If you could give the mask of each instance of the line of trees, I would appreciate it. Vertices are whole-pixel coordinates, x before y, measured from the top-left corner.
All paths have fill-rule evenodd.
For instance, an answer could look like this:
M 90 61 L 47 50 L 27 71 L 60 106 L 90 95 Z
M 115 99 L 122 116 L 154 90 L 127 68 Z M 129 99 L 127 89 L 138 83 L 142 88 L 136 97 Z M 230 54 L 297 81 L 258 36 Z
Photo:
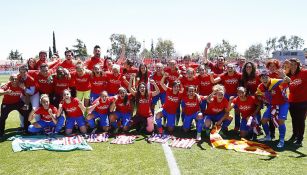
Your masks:
M 152 40 L 150 49 L 145 48 L 145 45 L 142 49 L 142 43 L 132 35 L 128 37 L 124 34 L 112 34 L 110 37 L 111 47 L 107 51 L 110 56 L 116 59 L 120 57 L 122 50 L 124 50 L 125 57 L 134 59 L 143 58 L 160 58 L 165 59 L 173 57 L 176 53 L 173 41 L 169 40 L 165 40 L 161 38 L 158 38 L 156 43 Z M 244 53 L 244 56 L 249 59 L 262 58 L 270 57 L 271 53 L 278 50 L 295 50 L 302 49 L 304 43 L 304 39 L 294 35 L 288 38 L 284 34 L 283 36 L 270 38 L 265 42 L 265 46 L 260 43 L 253 44 L 246 49 Z M 233 44 L 228 41 L 223 39 L 221 43 L 218 43 L 211 48 L 208 54 L 210 58 L 213 58 L 222 55 L 228 58 L 236 58 L 240 56 L 236 49 L 237 49 L 237 45 Z M 76 39 L 76 44 L 72 46 L 73 48 L 74 55 L 84 61 L 88 56 L 87 48 L 84 42 L 80 39 Z M 12 49 L 8 56 L 8 60 L 22 60 L 22 54 L 16 49 L 14 52 Z M 56 47 L 55 35 L 53 31 L 53 48 L 49 47 L 49 57 L 54 54 L 58 52 Z M 197 52 L 192 54 L 192 56 L 198 57 L 202 55 Z

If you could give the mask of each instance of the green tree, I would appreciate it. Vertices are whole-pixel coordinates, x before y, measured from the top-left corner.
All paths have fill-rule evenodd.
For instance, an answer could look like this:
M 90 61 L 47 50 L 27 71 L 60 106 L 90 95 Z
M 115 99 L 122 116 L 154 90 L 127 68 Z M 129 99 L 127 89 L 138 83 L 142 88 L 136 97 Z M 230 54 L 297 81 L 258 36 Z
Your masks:
M 235 58 L 239 56 L 239 54 L 236 50 L 237 45 L 232 45 L 227 41 L 223 39 L 221 44 L 217 44 L 216 46 L 212 48 L 208 54 L 209 58 L 213 58 L 218 56 L 222 56 L 221 55 L 228 58 Z
M 170 58 L 175 52 L 174 45 L 172 41 L 170 40 L 164 40 L 160 38 L 159 38 L 155 48 L 155 54 L 157 54 L 158 58 Z
M 296 49 L 294 50 L 302 49 L 302 48 L 304 45 L 304 39 L 301 38 L 297 36 L 291 36 L 288 41 L 289 47 L 291 49 Z
M 77 57 L 78 57 L 82 60 L 84 60 L 88 57 L 87 50 L 87 49 L 83 41 L 79 39 L 76 39 L 77 44 L 72 46 L 74 47 L 73 48 L 75 49 L 71 50 L 74 52 L 74 56 Z
M 252 45 L 245 51 L 244 56 L 248 59 L 253 59 L 262 57 L 264 54 L 264 50 L 263 45 L 259 43 L 260 44 L 256 44 Z
M 53 54 L 57 53 L 56 45 L 55 34 L 53 30 L 53 32 Z M 50 55 L 50 57 L 51 57 L 51 56 Z
M 141 53 L 141 57 L 144 58 L 152 58 L 152 54 L 151 51 L 150 51 L 147 49 L 145 47 Z
M 121 53 L 124 47 L 125 55 L 123 55 L 127 58 L 131 58 L 136 59 L 140 50 L 141 46 L 141 42 L 138 41 L 134 36 L 130 36 L 128 39 L 125 34 L 112 34 L 110 37 L 111 44 L 111 48 L 109 51 L 110 54 L 116 57 L 117 60 L 121 55 Z
M 49 60 L 51 58 L 53 54 L 52 55 L 51 47 L 49 47 Z
M 277 47 L 277 37 L 273 37 L 275 38 L 269 38 L 266 42 L 265 51 L 266 49 L 266 54 L 269 55 L 271 51 L 276 51 Z
M 12 60 L 17 61 L 22 61 L 23 60 L 22 56 L 22 52 L 21 54 L 17 49 L 15 51 L 11 50 L 7 59 L 10 60 L 11 60 L 14 61 Z
M 151 42 L 151 51 L 150 49 L 151 54 L 151 58 L 156 58 L 156 56 L 154 46 L 153 39 Z

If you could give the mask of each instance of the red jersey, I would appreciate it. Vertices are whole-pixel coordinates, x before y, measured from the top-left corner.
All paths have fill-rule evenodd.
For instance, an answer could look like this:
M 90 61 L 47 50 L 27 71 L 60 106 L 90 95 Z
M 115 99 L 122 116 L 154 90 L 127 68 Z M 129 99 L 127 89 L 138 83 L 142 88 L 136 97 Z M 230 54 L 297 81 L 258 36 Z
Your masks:
M 50 75 L 52 74 L 50 73 L 49 72 L 47 77 L 46 77 L 40 74 L 41 73 L 37 73 L 33 75 L 33 77 L 36 81 L 37 85 L 37 90 L 42 94 L 49 94 L 53 92 L 53 83 L 49 80 L 48 80 Z
M 137 110 L 137 115 L 143 117 L 147 118 L 151 116 L 152 115 L 151 110 L 152 94 L 153 93 L 149 93 L 148 96 L 148 98 L 144 98 L 146 97 L 141 95 L 140 98 L 137 103 L 138 103 Z
M 71 76 L 74 78 L 75 82 L 75 84 L 76 90 L 81 91 L 87 91 L 91 89 L 90 79 L 91 75 L 90 73 L 84 73 L 84 75 L 80 76 L 76 73 L 75 73 Z
M 212 93 L 212 89 L 214 85 L 211 81 L 210 79 L 210 75 L 206 75 L 202 76 L 200 75 L 198 76 L 199 84 L 199 94 L 205 96 L 207 96 Z M 215 78 L 215 75 L 214 76 Z
M 172 86 L 173 82 L 179 79 L 180 73 L 177 71 L 170 71 L 172 70 L 168 68 L 163 71 L 167 72 L 169 74 L 168 78 L 169 86 L 170 88 Z
M 108 93 L 111 94 L 115 94 L 117 93 L 119 88 L 121 87 L 123 80 L 122 76 L 120 75 L 116 76 L 115 77 L 113 73 L 107 73 L 106 75 L 108 82 Z
M 184 96 L 182 100 L 182 104 L 183 112 L 187 115 L 191 115 L 195 113 L 200 111 L 200 106 L 201 100 L 196 96 L 191 99 L 187 96 Z
M 94 104 L 98 102 L 100 103 L 98 104 L 100 105 L 96 106 L 95 111 L 99 113 L 100 114 L 108 114 L 110 105 L 114 102 L 114 98 L 113 97 L 109 97 L 106 101 L 107 102 L 103 102 L 101 98 L 100 97 L 96 99 L 93 103 Z
M 64 60 L 63 62 L 58 65 L 60 66 L 67 69 L 67 71 L 68 69 L 70 73 L 71 72 L 76 70 L 75 64 L 73 64 L 72 60 Z
M 210 68 L 212 71 L 213 72 L 215 73 L 213 74 L 220 74 L 224 73 L 225 69 L 225 68 L 224 66 L 221 70 L 217 65 L 218 64 L 212 64 L 214 63 L 210 62 L 208 64 Z
M 284 104 L 287 100 L 285 89 L 284 90 L 285 84 L 282 84 L 283 79 L 271 79 L 268 86 L 270 88 L 265 87 L 263 83 L 262 83 L 258 86 L 256 94 L 259 95 L 266 100 L 269 104 L 276 105 Z
M 15 86 L 12 86 L 11 82 L 9 82 L 1 86 L 1 89 L 5 90 L 3 91 L 10 90 L 13 92 L 9 94 L 5 94 L 2 101 L 2 104 L 14 104 L 20 102 L 21 98 L 22 95 L 24 91 L 19 86 L 13 87 Z
M 48 64 L 47 60 L 44 60 L 44 61 L 40 59 L 36 62 L 35 67 L 37 71 L 40 67 L 42 65 L 40 64 L 46 63 L 44 64 Z
M 182 96 L 182 94 L 178 92 L 177 94 L 173 94 L 173 90 L 170 88 L 168 88 L 166 92 L 166 100 L 164 104 L 163 103 L 163 108 L 167 113 L 172 114 L 176 114 L 177 108 L 179 107 Z
M 198 77 L 194 76 L 196 77 L 192 77 L 194 78 L 192 79 L 191 80 L 186 77 L 182 77 L 180 80 L 182 85 L 183 85 L 184 89 L 184 93 L 188 92 L 187 91 L 187 88 L 192 85 L 193 86 L 197 89 L 198 89 L 199 85 L 199 81 Z
M 101 65 L 102 68 L 103 66 L 104 61 L 103 58 L 100 58 L 92 57 L 85 62 L 85 67 L 89 70 L 93 70 L 93 67 L 97 64 Z
M 256 92 L 257 88 L 261 82 L 259 76 L 257 76 L 253 79 L 251 79 L 247 81 L 245 86 L 246 86 L 247 91 L 252 95 L 254 95 Z
M 62 95 L 64 90 L 67 89 L 69 89 L 70 81 L 71 80 L 66 77 L 63 77 L 60 79 L 56 77 L 58 76 L 54 75 L 53 78 L 53 82 L 54 90 L 55 94 L 60 95 Z
M 239 87 L 241 78 L 241 74 L 239 73 L 235 73 L 231 76 L 227 74 L 229 73 L 225 73 L 220 76 L 221 80 L 221 82 L 224 86 L 226 91 L 225 93 L 229 95 L 233 95 L 237 94 L 237 88 Z
M 207 103 L 207 107 L 205 111 L 205 114 L 210 115 L 215 115 L 220 113 L 224 111 L 228 108 L 228 100 L 224 97 L 222 101 L 221 102 L 217 102 L 217 98 L 215 97 L 213 97 L 213 101 L 209 103 Z
M 48 122 L 52 121 L 52 119 L 50 115 L 49 114 L 48 110 L 50 109 L 52 110 L 52 114 L 57 114 L 57 108 L 52 105 L 49 105 L 49 107 L 46 111 L 46 109 L 43 108 L 45 107 L 38 107 L 40 108 L 36 109 L 35 114 L 37 114 L 41 116 L 41 120 Z
M 35 90 L 34 95 L 37 91 L 38 92 L 36 85 L 36 83 L 32 77 L 28 75 L 27 76 L 25 80 L 19 75 L 18 74 L 18 78 L 17 76 L 19 82 L 21 83 L 25 83 L 24 84 L 26 88 L 35 87 Z M 24 95 L 24 92 L 23 93 Z
M 305 90 L 305 89 L 307 86 L 307 70 L 305 69 L 301 69 L 299 73 L 290 77 L 291 79 L 291 81 L 289 87 L 290 92 L 289 95 L 289 102 L 306 102 L 307 100 L 307 94 Z
M 152 78 L 156 83 L 160 91 L 160 93 L 166 92 L 165 91 L 160 84 L 160 82 L 163 76 L 161 73 L 161 75 L 157 75 L 155 72 L 152 77 Z M 154 90 L 154 88 L 152 84 L 151 86 L 151 90 Z
M 103 75 L 98 77 L 94 75 L 92 75 L 90 79 L 91 89 L 91 93 L 98 94 L 99 94 L 103 91 L 106 90 L 107 92 L 107 83 L 108 85 L 107 78 L 107 77 L 104 73 Z
M 61 103 L 63 106 L 63 110 L 65 111 L 66 117 L 70 117 L 74 118 L 78 117 L 83 116 L 83 113 L 79 106 L 79 100 L 76 98 L 71 98 L 71 102 L 69 103 L 64 102 L 66 101 L 62 101 Z
M 233 101 L 232 103 L 238 106 L 238 108 L 241 114 L 242 118 L 246 118 L 252 115 L 255 111 L 257 107 L 257 99 L 253 96 L 247 96 L 247 97 L 246 101 L 241 101 L 239 97 L 236 97 Z
M 130 102 L 131 102 L 132 95 L 130 94 L 128 94 L 128 99 L 126 104 L 124 104 L 124 99 L 121 99 L 119 96 L 115 103 L 116 107 L 116 111 L 118 111 L 122 113 L 131 113 L 132 109 Z

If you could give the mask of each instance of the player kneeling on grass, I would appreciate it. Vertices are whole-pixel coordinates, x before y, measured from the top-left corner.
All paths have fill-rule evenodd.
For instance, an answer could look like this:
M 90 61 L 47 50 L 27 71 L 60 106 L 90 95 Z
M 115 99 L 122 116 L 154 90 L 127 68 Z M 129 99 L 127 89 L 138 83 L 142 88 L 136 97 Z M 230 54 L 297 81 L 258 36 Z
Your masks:
M 181 103 L 182 105 L 182 110 L 185 114 L 186 115 L 184 119 L 183 126 L 183 128 L 184 132 L 188 132 L 191 126 L 193 118 L 195 121 L 196 119 L 196 123 L 197 133 L 196 140 L 200 141 L 201 139 L 201 134 L 204 123 L 203 115 L 202 114 L 200 109 L 200 105 L 202 100 L 200 96 L 195 93 L 195 89 L 196 90 L 194 86 L 189 86 L 187 89 L 187 96 L 184 96 Z
M 99 127 L 103 129 L 103 131 L 107 132 L 109 129 L 109 120 L 108 116 L 109 112 L 113 110 L 115 106 L 114 102 L 115 100 L 115 98 L 113 97 L 109 97 L 107 91 L 103 91 L 98 98 L 94 101 L 92 106 L 89 107 L 89 113 L 87 117 L 87 121 L 89 125 L 93 132 L 95 132 L 95 120 L 98 119 L 99 119 Z
M 225 93 L 225 91 L 224 86 L 220 85 L 216 85 L 214 86 L 213 87 L 213 92 L 208 96 L 207 101 L 207 107 L 204 113 L 205 117 L 205 125 L 206 133 L 208 136 L 210 132 L 209 128 L 213 125 L 215 124 L 218 126 L 222 126 L 222 132 L 226 132 L 228 131 L 228 127 L 230 124 L 232 120 L 232 118 L 229 114 L 228 107 L 228 102 L 226 98 L 224 97 Z
M 163 133 L 162 122 L 162 117 L 164 117 L 167 119 L 167 123 L 166 125 L 169 132 L 169 134 L 171 134 L 172 136 L 174 129 L 175 125 L 176 113 L 181 101 L 183 90 L 184 89 L 180 87 L 180 82 L 178 81 L 173 82 L 172 87 L 173 88 L 168 88 L 164 83 L 166 77 L 168 77 L 168 75 L 166 72 L 160 82 L 161 87 L 166 91 L 166 100 L 161 109 L 157 112 L 156 117 L 156 121 L 159 134 L 161 134 Z
M 29 126 L 28 131 L 32 133 L 37 133 L 49 130 L 48 132 L 50 132 L 54 129 L 52 128 L 56 129 L 54 131 L 55 134 L 59 133 L 64 123 L 64 119 L 62 118 L 61 117 L 59 121 L 57 118 L 57 108 L 50 104 L 50 102 L 49 98 L 47 94 L 43 94 L 40 99 L 40 102 L 42 106 L 35 110 L 32 110 L 32 111 L 29 116 L 28 120 L 31 122 L 37 114 L 41 116 L 39 121 L 34 122 L 33 124 Z
M 143 82 L 139 83 L 136 92 L 132 87 L 132 82 L 134 78 L 132 75 L 129 82 L 129 86 L 128 88 L 132 95 L 135 96 L 136 108 L 136 116 L 133 117 L 132 121 L 132 125 L 134 128 L 135 126 L 137 131 L 141 131 L 146 128 L 146 131 L 150 133 L 153 131 L 154 127 L 153 119 L 153 115 L 151 111 L 152 98 L 158 95 L 160 92 L 158 87 L 154 80 L 151 79 L 150 82 L 155 88 L 155 91 L 151 92 L 148 92 L 148 90 L 147 85 Z
M 256 123 L 258 124 L 257 118 L 257 114 L 258 114 L 261 108 L 261 105 L 260 105 L 258 100 L 253 96 L 249 96 L 245 93 L 247 93 L 246 88 L 242 87 L 238 87 L 237 92 L 238 97 L 231 96 L 229 102 L 230 107 L 229 111 L 235 106 L 237 106 L 240 113 L 241 113 L 242 119 L 240 125 L 240 136 L 245 139 L 248 135 L 253 133 L 252 127 L 258 127 L 260 126 L 256 126 Z M 250 126 L 252 125 L 252 121 L 254 121 L 255 125 L 255 126 Z
M 120 87 L 118 91 L 118 93 L 116 97 L 115 95 L 116 100 L 115 101 L 116 110 L 114 113 L 110 114 L 110 121 L 111 125 L 114 129 L 114 133 L 117 133 L 118 131 L 118 124 L 121 125 L 123 131 L 125 132 L 129 130 L 129 126 L 131 118 L 132 109 L 131 104 L 132 95 L 129 92 L 128 94 L 126 88 Z
M 65 134 L 67 135 L 71 135 L 73 130 L 73 128 L 75 125 L 76 122 L 82 134 L 86 134 L 87 130 L 86 131 L 85 120 L 83 115 L 83 111 L 85 111 L 85 108 L 82 102 L 81 102 L 76 98 L 72 98 L 71 95 L 70 91 L 66 89 L 63 93 L 63 100 L 59 105 L 57 116 L 61 118 L 58 120 L 62 120 L 64 117 L 65 116 L 61 116 L 63 110 L 65 113 L 66 119 L 66 123 Z

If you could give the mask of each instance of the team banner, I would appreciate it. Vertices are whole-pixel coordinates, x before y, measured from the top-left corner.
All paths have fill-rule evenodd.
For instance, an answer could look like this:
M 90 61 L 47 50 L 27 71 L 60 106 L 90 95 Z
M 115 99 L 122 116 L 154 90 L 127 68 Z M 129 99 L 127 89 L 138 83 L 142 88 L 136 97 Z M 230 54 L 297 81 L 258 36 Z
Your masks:
M 89 139 L 88 137 L 87 142 L 92 143 L 107 142 L 108 142 L 109 134 L 107 133 L 102 133 L 100 134 L 93 134 L 89 135 Z
M 170 138 L 170 137 L 169 135 L 165 135 L 161 136 L 160 134 L 154 134 L 152 135 L 146 140 L 150 143 L 154 142 L 157 143 L 163 143 L 161 144 L 167 143 Z
M 67 137 L 60 137 L 54 138 L 43 136 L 18 137 L 13 138 L 12 147 L 14 152 L 27 151 L 40 150 L 59 151 L 63 151 L 84 150 L 92 150 L 91 146 L 87 144 L 86 140 L 81 136 L 79 135 L 75 135 L 77 136 Z
M 252 153 L 254 154 L 272 156 L 277 156 L 277 153 L 270 147 L 264 144 L 247 140 L 244 139 L 240 140 L 225 140 L 220 136 L 219 132 L 221 128 L 222 127 L 219 127 L 215 126 L 212 130 L 210 134 L 210 140 L 212 147 L 216 148 L 227 149 L 232 149 L 238 152 Z
M 179 148 L 190 149 L 193 145 L 194 144 L 196 143 L 195 139 L 181 138 L 176 138 L 174 139 L 173 139 L 169 145 L 171 147 Z
M 117 135 L 119 136 L 115 136 L 117 137 L 111 141 L 111 144 L 118 144 L 122 145 L 129 144 L 135 143 L 134 142 L 137 137 L 138 136 L 132 135 Z

